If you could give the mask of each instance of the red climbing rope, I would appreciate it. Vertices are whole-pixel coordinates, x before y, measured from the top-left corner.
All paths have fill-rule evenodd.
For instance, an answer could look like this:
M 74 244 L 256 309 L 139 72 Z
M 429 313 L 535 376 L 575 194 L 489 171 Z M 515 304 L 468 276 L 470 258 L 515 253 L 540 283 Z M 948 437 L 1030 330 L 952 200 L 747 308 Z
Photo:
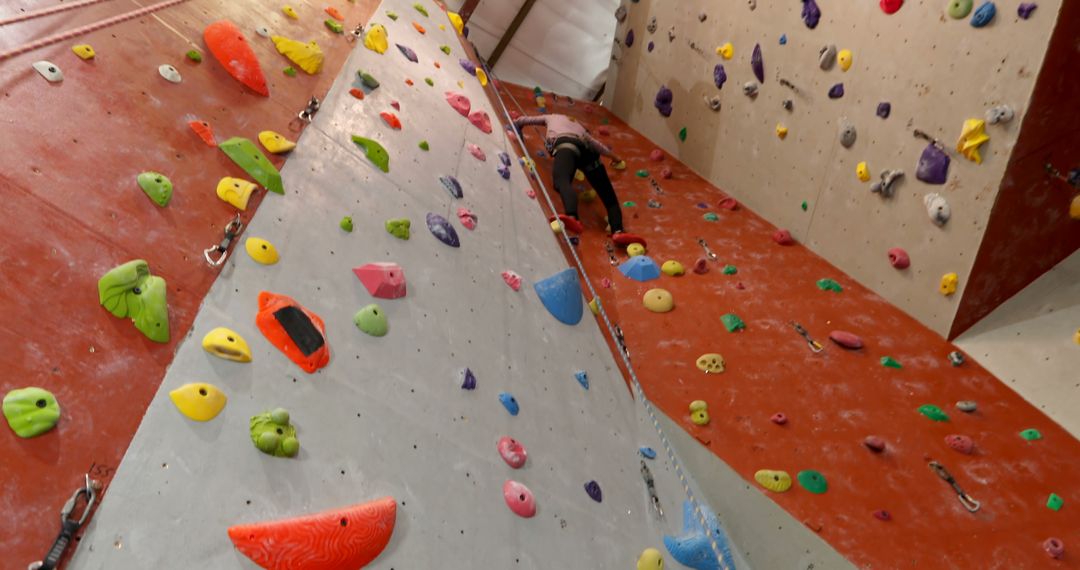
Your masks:
M 2 26 L 47 16 L 88 6 L 95 4 L 102 3 L 111 0 L 83 0 L 83 1 L 65 5 L 60 5 L 29 12 L 4 19 L 0 19 L 0 26 Z
M 0 61 L 80 36 L 161 10 L 188 1 L 186 0 L 167 0 L 159 3 L 115 16 L 90 24 L 46 37 L 0 53 Z M 97 2 L 106 0 L 93 0 Z

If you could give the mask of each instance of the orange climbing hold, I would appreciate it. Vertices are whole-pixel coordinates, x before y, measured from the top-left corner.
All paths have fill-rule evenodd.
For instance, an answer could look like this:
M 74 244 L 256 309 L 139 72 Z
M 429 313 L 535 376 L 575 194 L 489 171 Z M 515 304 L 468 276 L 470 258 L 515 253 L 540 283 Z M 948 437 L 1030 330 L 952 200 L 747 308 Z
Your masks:
M 216 147 L 217 145 L 212 129 L 209 123 L 205 121 L 195 120 L 197 121 L 190 121 L 188 124 L 191 129 L 209 146 Z
M 421 34 L 426 34 L 426 31 L 424 27 L 419 24 L 415 22 L 412 22 L 413 27 Z
M 340 21 L 344 21 L 345 17 L 334 7 L 329 6 L 325 8 L 325 12 L 333 18 Z
M 244 35 L 236 25 L 226 19 L 208 25 L 204 31 L 204 40 L 210 52 L 226 70 L 233 77 L 257 93 L 264 96 L 269 97 L 269 92 L 263 71 L 255 54 Z
M 351 95 L 360 100 L 363 100 L 365 96 L 363 91 L 358 88 L 353 88 L 348 91 Z
M 290 297 L 264 291 L 259 294 L 258 303 L 259 311 L 256 317 L 256 325 L 269 342 L 310 375 L 327 364 L 330 359 L 330 352 L 325 337 L 325 324 L 319 316 L 307 310 Z
M 269 570 L 359 569 L 370 563 L 382 553 L 392 536 L 396 521 L 396 502 L 391 496 L 372 501 L 295 518 L 233 526 L 228 529 L 228 535 L 236 548 L 260 567 Z
M 410 79 L 406 79 L 405 82 L 408 86 L 413 86 L 414 84 L 412 80 Z
M 387 112 L 383 112 L 379 114 L 387 125 L 396 130 L 400 130 L 402 127 L 400 120 L 392 113 Z

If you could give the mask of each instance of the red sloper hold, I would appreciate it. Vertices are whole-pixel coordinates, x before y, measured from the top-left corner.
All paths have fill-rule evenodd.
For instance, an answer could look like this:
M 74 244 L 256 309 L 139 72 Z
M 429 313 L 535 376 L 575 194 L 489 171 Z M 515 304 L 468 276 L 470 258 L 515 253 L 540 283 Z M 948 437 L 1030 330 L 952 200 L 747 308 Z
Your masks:
M 718 204 L 718 208 L 725 209 L 730 211 L 734 211 L 738 209 L 738 202 L 734 198 L 730 197 L 726 197 L 721 200 Z
M 330 359 L 329 347 L 326 341 L 324 322 L 319 316 L 309 311 L 290 297 L 265 291 L 259 293 L 258 301 L 259 311 L 256 316 L 256 325 L 265 337 L 277 348 L 291 360 L 310 374 L 328 364 Z M 313 333 L 318 333 L 320 338 L 313 338 Z M 303 348 L 298 344 L 298 340 L 304 343 Z
M 263 71 L 255 54 L 244 35 L 236 25 L 227 20 L 222 20 L 209 25 L 204 31 L 204 40 L 210 52 L 227 71 L 233 77 L 257 93 L 264 96 L 269 97 L 269 92 Z
M 363 100 L 365 96 L 363 90 L 356 88 L 352 88 L 348 91 L 351 95 L 360 100 Z
M 467 97 L 459 93 L 447 91 L 445 95 L 447 101 L 451 107 L 464 117 L 468 117 L 471 109 L 471 103 Z
M 882 11 L 887 14 L 892 14 L 896 12 L 901 8 L 903 4 L 903 0 L 880 0 L 879 4 Z
M 487 134 L 492 134 L 492 129 L 491 121 L 486 112 L 478 110 L 468 114 L 468 120 L 481 131 Z
M 784 246 L 793 245 L 795 242 L 791 235 L 789 231 L 781 229 L 773 233 L 772 238 L 777 244 Z
M 396 523 L 396 501 L 391 497 L 385 497 L 374 501 L 289 519 L 232 526 L 228 530 L 228 535 L 236 548 L 260 567 L 269 570 L 293 570 L 360 569 L 379 556 L 390 540 Z
M 611 132 L 610 133 L 610 128 L 607 126 L 601 126 L 597 128 L 597 133 L 602 136 L 610 136 Z
M 860 349 L 864 346 L 862 339 L 853 333 L 840 330 L 834 330 L 828 335 L 831 341 L 844 348 L 855 350 Z
M 402 127 L 400 120 L 392 113 L 387 112 L 383 112 L 379 114 L 387 125 L 396 130 L 400 130 Z
M 664 160 L 665 156 L 662 150 L 658 149 L 653 149 L 650 153 L 649 158 L 653 161 L 658 162 Z
M 667 167 L 665 167 L 661 170 L 660 175 L 662 179 L 670 179 L 673 177 L 673 173 L 671 169 Z

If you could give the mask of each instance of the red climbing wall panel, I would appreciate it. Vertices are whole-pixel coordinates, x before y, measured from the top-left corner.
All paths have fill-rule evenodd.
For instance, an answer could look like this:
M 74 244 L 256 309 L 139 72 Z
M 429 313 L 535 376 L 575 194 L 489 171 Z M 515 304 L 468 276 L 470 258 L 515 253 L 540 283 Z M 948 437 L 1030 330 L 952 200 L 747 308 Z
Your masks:
M 371 17 L 378 0 L 290 1 L 301 17 L 291 21 L 279 12 L 281 2 L 191 0 L 178 6 L 0 62 L 0 113 L 4 153 L 0 154 L 0 195 L 4 200 L 0 237 L 0 313 L 0 364 L 5 370 L 0 392 L 26 386 L 40 386 L 55 393 L 63 412 L 57 429 L 35 439 L 20 440 L 4 426 L 0 440 L 0 481 L 5 487 L 0 499 L 0 547 L 6 566 L 22 568 L 44 556 L 59 529 L 58 511 L 86 472 L 107 482 L 120 461 L 146 407 L 217 273 L 203 261 L 202 250 L 218 242 L 235 209 L 215 197 L 216 182 L 223 176 L 248 177 L 219 150 L 205 145 L 186 125 L 196 118 L 211 122 L 219 142 L 235 135 L 255 140 L 260 130 L 274 130 L 295 138 L 288 124 L 311 96 L 325 94 L 353 45 L 324 27 L 326 5 L 342 11 L 347 31 Z M 111 267 L 135 258 L 147 259 L 152 272 L 167 279 L 172 341 L 162 346 L 146 339 L 127 321 L 114 318 L 98 305 L 96 280 Z M 232 78 L 206 50 L 201 34 L 206 25 L 221 19 L 233 20 L 247 35 L 269 80 L 270 99 L 253 94 Z M 129 11 L 150 3 L 119 0 L 0 28 L 0 50 Z M 327 56 L 322 74 L 290 78 L 281 73 L 291 63 L 277 53 L 271 42 L 253 33 L 260 25 L 293 39 L 318 42 Z M 162 210 L 145 198 L 134 178 L 146 169 L 165 173 L 176 187 L 171 204 Z M 16 0 L 0 5 L 0 19 L 60 4 L 55 1 Z M 57 64 L 64 73 L 63 83 L 49 84 L 30 67 L 41 58 Z M 158 75 L 157 66 L 168 63 L 179 69 L 184 82 L 172 85 Z M 95 60 L 84 62 L 71 53 L 71 45 L 88 42 L 98 52 Z M 204 53 L 200 65 L 183 58 L 190 48 Z M 255 198 L 243 218 L 249 219 L 260 199 Z M 269 154 L 279 168 L 284 160 Z
M 1080 568 L 1080 556 L 1068 552 L 1060 562 L 1050 561 L 1040 544 L 1051 535 L 1076 543 L 1080 519 L 1075 478 L 1080 471 L 1080 443 L 972 360 L 953 368 L 946 357 L 955 347 L 800 245 L 784 247 L 772 242 L 774 227 L 744 207 L 732 212 L 717 207 L 724 194 L 669 156 L 660 164 L 647 158 L 654 145 L 604 109 L 580 102 L 571 107 L 548 96 L 552 111 L 575 116 L 595 130 L 605 118 L 614 134 L 606 139 L 630 163 L 624 172 L 610 171 L 621 200 L 637 202 L 624 210 L 628 230 L 648 238 L 650 255 L 659 263 L 674 258 L 687 266 L 688 274 L 640 284 L 622 276 L 604 252 L 603 208 L 598 201 L 581 207 L 586 228 L 578 250 L 611 318 L 623 328 L 636 371 L 651 399 L 706 447 L 742 474 L 750 486 L 758 469 L 821 471 L 830 483 L 827 494 L 813 495 L 797 485 L 783 495 L 761 490 L 861 568 Z M 927 467 L 930 459 L 939 460 L 983 507 L 975 515 L 964 510 L 949 486 Z M 643 292 L 656 286 L 670 290 L 677 308 L 666 314 L 650 313 L 642 307 Z M 846 330 L 861 336 L 867 347 L 859 351 L 846 351 L 827 340 L 831 330 Z M 706 376 L 695 367 L 696 358 L 712 351 L 725 356 L 727 372 Z M 688 272 L 703 252 L 696 239 L 703 238 L 720 257 L 705 276 Z M 689 421 L 688 403 L 698 399 L 707 401 L 712 421 L 700 428 Z M 953 433 L 972 437 L 975 452 L 967 456 L 949 448 L 943 439 Z M 797 321 L 826 346 L 820 354 L 813 354 L 788 321 Z M 538 113 L 530 88 L 506 87 L 528 114 Z M 934 422 L 915 411 L 923 404 L 937 404 L 951 416 L 948 422 Z M 719 320 L 724 313 L 736 313 L 747 323 L 744 331 L 728 334 Z M 861 444 L 868 435 L 882 436 L 889 447 L 878 456 Z M 542 129 L 529 129 L 526 138 L 532 157 L 542 148 Z M 653 192 L 647 179 L 634 176 L 639 168 L 656 175 L 664 194 Z M 1051 491 L 1065 498 L 1066 507 L 1056 513 L 1045 506 Z M 841 293 L 819 290 L 816 280 L 833 278 L 844 287 Z M 953 408 L 957 400 L 976 400 L 979 411 L 968 415 Z M 1017 434 L 1028 427 L 1041 430 L 1043 440 L 1028 442 Z M 536 165 L 545 181 L 550 181 L 550 159 L 539 158 Z M 903 369 L 885 368 L 879 361 L 885 355 L 897 359 Z M 774 425 L 769 418 L 779 411 L 789 416 L 787 426 Z M 894 518 L 884 523 L 871 515 L 883 508 Z M 672 180 L 658 179 L 664 165 L 674 170 Z M 726 263 L 738 268 L 733 276 L 721 272 Z M 710 485 L 708 473 L 694 474 L 703 485 Z M 705 221 L 705 212 L 717 213 L 718 222 Z M 647 208 L 649 199 L 660 201 L 662 208 Z M 603 277 L 615 283 L 609 290 L 601 286 Z

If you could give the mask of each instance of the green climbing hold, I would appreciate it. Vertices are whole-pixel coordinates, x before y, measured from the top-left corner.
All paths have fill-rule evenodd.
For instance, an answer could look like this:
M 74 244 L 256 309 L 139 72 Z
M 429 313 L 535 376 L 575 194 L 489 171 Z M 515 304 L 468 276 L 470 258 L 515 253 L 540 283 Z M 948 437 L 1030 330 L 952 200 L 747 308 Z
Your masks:
M 398 15 L 393 11 L 387 11 L 386 14 L 387 17 L 394 21 L 398 20 Z
M 1042 435 L 1040 431 L 1034 428 L 1030 428 L 1024 430 L 1019 433 L 1020 437 L 1028 441 L 1033 441 L 1042 439 Z
M 623 203 L 623 207 L 631 208 L 636 206 L 636 202 L 632 201 L 626 201 Z
M 358 76 L 361 80 L 362 84 L 370 89 L 374 89 L 379 88 L 380 84 L 372 75 L 362 70 L 357 71 Z
M 346 216 L 341 219 L 339 226 L 343 231 L 351 233 L 354 229 L 353 221 L 351 216 Z
M 259 450 L 267 454 L 279 457 L 293 457 L 297 455 L 300 445 L 296 435 L 295 427 L 290 424 L 290 414 L 284 409 L 279 408 L 250 417 L 250 432 L 252 441 Z
M 383 310 L 376 304 L 369 304 L 358 311 L 354 316 L 353 320 L 355 325 L 362 331 L 372 336 L 379 337 L 385 336 L 388 331 L 388 320 Z
M 739 317 L 733 313 L 729 313 L 721 316 L 721 321 L 729 333 L 745 329 L 745 322 Z
M 427 84 L 430 86 L 434 86 L 434 82 L 430 77 L 426 77 L 424 80 L 426 84 Z
M 56 424 L 60 416 L 60 408 L 53 394 L 41 388 L 35 387 L 11 390 L 3 399 L 2 406 L 2 411 L 11 429 L 21 438 L 31 438 L 51 430 Z
M 344 30 L 342 24 L 331 18 L 329 18 L 324 21 L 326 27 L 333 32 L 338 34 L 342 34 Z
M 163 207 L 167 206 L 171 199 L 173 192 L 173 186 L 170 180 L 162 174 L 155 172 L 143 172 L 137 176 L 137 183 L 147 196 L 155 203 L 159 206 Z
M 924 404 L 918 408 L 918 412 L 922 414 L 933 421 L 942 422 L 950 421 L 948 415 L 938 406 L 931 404 Z
M 1063 498 L 1059 496 L 1055 493 L 1050 493 L 1046 505 L 1048 508 L 1054 511 L 1059 511 L 1063 507 L 1064 503 Z
M 417 10 L 417 11 L 426 17 L 430 16 L 429 15 L 424 6 L 423 6 L 419 3 L 417 3 L 412 6 Z
M 807 201 L 803 201 L 801 204 L 801 208 L 803 211 L 807 211 L 808 209 L 808 203 Z
M 542 96 L 543 92 L 540 86 L 535 86 L 533 90 L 534 97 L 535 96 Z
M 828 488 L 828 484 L 826 478 L 819 472 L 812 470 L 805 470 L 797 473 L 797 479 L 800 485 L 808 491 L 815 494 L 822 494 L 826 492 Z
M 410 227 L 411 223 L 408 218 L 398 218 L 385 221 L 385 227 L 386 231 L 395 237 L 400 239 L 407 240 L 410 238 Z
M 719 220 L 719 219 L 718 215 L 712 212 L 709 212 L 703 215 L 704 220 L 711 222 L 715 222 Z
M 644 178 L 649 176 L 648 170 L 642 169 L 640 170 L 639 170 L 635 173 L 637 177 Z
M 295 77 L 297 76 L 297 72 L 295 68 L 291 66 L 290 66 L 283 69 L 283 73 L 288 76 L 291 77 Z
M 688 128 L 684 127 L 679 131 L 678 137 L 679 136 L 680 141 L 685 141 L 687 137 L 687 129 Z
M 729 265 L 725 265 L 722 271 L 724 275 L 735 275 L 738 271 L 736 266 L 728 264 Z
M 428 141 L 424 140 L 420 141 L 419 145 L 418 145 L 421 150 L 428 151 L 430 150 L 430 147 Z
M 187 58 L 193 62 L 197 63 L 201 63 L 202 59 L 202 55 L 199 51 L 192 49 L 194 50 L 190 50 L 185 54 Z
M 234 137 L 219 144 L 220 149 L 257 182 L 269 191 L 279 194 L 284 194 L 280 173 L 259 149 L 250 140 L 240 137 Z
M 817 281 L 817 287 L 824 291 L 833 291 L 838 293 L 843 291 L 842 287 L 839 283 L 832 279 L 824 278 Z
M 98 283 L 100 304 L 113 315 L 119 318 L 131 318 L 136 328 L 151 340 L 161 343 L 167 343 L 170 338 L 166 295 L 167 289 L 165 279 L 151 275 L 147 262 L 143 260 L 133 260 L 112 269 L 100 278 Z
M 606 125 L 610 124 L 610 120 L 606 117 L 605 117 L 601 119 L 601 124 Z
M 368 159 L 384 172 L 389 172 L 389 155 L 385 148 L 377 142 L 371 139 L 353 135 L 352 140 L 354 143 L 363 148 Z
M 973 0 L 950 0 L 948 7 L 948 12 L 951 17 L 955 19 L 960 19 L 966 17 L 971 11 L 973 7 Z
M 441 47 L 440 45 L 440 50 L 447 55 L 451 55 L 451 48 L 447 45 L 442 45 Z
M 885 367 L 900 369 L 902 366 L 899 362 L 890 356 L 885 356 L 880 359 L 881 364 Z

